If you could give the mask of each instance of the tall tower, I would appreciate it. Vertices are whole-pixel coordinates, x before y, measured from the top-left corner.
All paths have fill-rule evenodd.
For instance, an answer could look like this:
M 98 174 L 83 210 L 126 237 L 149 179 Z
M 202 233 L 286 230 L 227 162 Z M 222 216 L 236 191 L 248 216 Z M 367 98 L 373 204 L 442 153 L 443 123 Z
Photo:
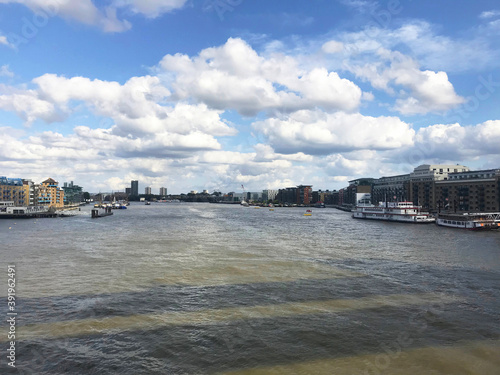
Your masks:
M 131 183 L 131 195 L 134 196 L 138 196 L 139 194 L 139 186 L 138 180 L 132 180 Z

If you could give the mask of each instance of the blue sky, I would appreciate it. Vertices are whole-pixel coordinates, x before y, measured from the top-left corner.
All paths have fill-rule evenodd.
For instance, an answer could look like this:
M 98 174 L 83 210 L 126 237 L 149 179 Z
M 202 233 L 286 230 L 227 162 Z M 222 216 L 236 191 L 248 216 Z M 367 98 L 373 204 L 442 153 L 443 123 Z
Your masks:
M 79 0 L 0 0 L 0 176 L 31 178 L 37 182 L 50 176 L 62 182 L 72 180 L 93 192 L 125 189 L 134 178 L 155 191 L 165 185 L 173 194 L 195 189 L 238 191 L 243 183 L 248 190 L 274 189 L 306 183 L 320 189 L 336 189 L 346 186 L 349 179 L 407 173 L 422 163 L 460 163 L 475 169 L 500 167 L 500 6 L 497 1 L 327 0 L 252 1 L 248 0 Z

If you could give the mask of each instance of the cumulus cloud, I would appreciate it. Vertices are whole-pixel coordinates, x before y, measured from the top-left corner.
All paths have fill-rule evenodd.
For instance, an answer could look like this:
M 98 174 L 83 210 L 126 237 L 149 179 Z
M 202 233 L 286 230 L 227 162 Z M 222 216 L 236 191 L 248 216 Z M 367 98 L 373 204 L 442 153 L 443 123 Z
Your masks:
M 444 112 L 463 103 L 465 99 L 456 94 L 453 85 L 449 81 L 446 72 L 421 71 L 417 62 L 401 53 L 381 49 L 377 51 L 380 61 L 368 63 L 362 66 L 352 66 L 351 69 L 357 76 L 370 82 L 372 86 L 394 95 L 397 88 L 403 88 L 403 93 L 400 89 L 397 93 L 400 97 L 393 108 L 403 114 L 421 114 L 431 112 Z
M 347 151 L 359 149 L 376 149 L 380 150 L 391 149 L 407 146 L 413 143 L 414 130 L 407 124 L 396 117 L 378 117 L 364 116 L 358 113 L 350 114 L 339 112 L 332 114 L 319 111 L 302 110 L 294 113 L 284 119 L 270 118 L 262 121 L 258 121 L 253 124 L 254 129 L 262 133 L 277 152 L 284 153 L 294 153 L 301 152 L 312 155 L 329 154 L 341 151 Z
M 462 126 L 458 123 L 452 124 L 439 124 L 426 127 L 419 129 L 415 138 L 416 142 L 415 146 L 427 151 L 429 158 L 452 159 L 472 158 L 488 154 L 498 154 L 500 141 L 500 120 L 490 121 L 479 124 L 470 126 Z
M 222 112 L 210 109 L 204 104 L 169 103 L 170 91 L 162 85 L 159 78 L 151 76 L 133 77 L 122 85 L 117 82 L 97 80 L 93 80 L 83 77 L 66 78 L 52 74 L 46 74 L 32 80 L 38 88 L 29 90 L 16 89 L 8 86 L 0 86 L 0 109 L 14 111 L 29 124 L 37 119 L 41 119 L 48 123 L 59 121 L 81 107 L 74 104 L 82 103 L 96 115 L 112 119 L 114 126 L 112 130 L 114 134 L 122 136 L 137 136 L 167 132 L 182 135 L 202 133 L 212 136 L 232 136 L 238 132 L 220 118 Z
M 217 109 L 234 108 L 244 115 L 252 116 L 261 111 L 276 111 L 287 112 L 319 106 L 329 110 L 339 110 L 352 111 L 358 107 L 362 96 L 361 89 L 351 81 L 339 77 L 337 73 L 319 67 L 305 72 L 298 67 L 298 62 L 290 56 L 274 55 L 268 58 L 261 56 L 243 40 L 230 38 L 223 46 L 205 49 L 197 56 L 193 58 L 181 54 L 165 56 L 159 65 L 166 78 L 170 80 L 175 96 L 181 99 L 192 97 Z

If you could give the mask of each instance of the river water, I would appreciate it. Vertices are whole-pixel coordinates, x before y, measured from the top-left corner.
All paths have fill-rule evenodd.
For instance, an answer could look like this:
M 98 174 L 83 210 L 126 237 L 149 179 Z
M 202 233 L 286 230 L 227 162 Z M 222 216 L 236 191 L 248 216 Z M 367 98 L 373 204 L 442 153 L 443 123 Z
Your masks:
M 259 208 L 199 203 L 154 203 L 149 206 L 137 203 L 124 210 L 115 210 L 113 216 L 91 220 L 89 207 L 84 207 L 78 216 L 69 218 L 14 220 L 0 220 L 0 311 L 2 315 L 0 372 L 26 374 L 408 374 L 500 374 L 500 232 L 471 232 L 428 225 L 417 225 L 354 220 L 348 213 L 332 209 L 313 209 L 313 216 L 304 216 L 304 208 Z M 8 366 L 7 289 L 7 265 L 15 265 L 16 288 L 15 363 L 17 372 Z

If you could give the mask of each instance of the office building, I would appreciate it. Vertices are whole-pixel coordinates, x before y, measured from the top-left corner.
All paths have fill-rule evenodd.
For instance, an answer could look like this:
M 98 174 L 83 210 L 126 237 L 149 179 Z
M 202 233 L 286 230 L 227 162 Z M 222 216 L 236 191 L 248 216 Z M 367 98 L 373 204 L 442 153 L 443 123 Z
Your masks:
M 139 184 L 138 180 L 132 180 L 131 183 L 131 196 L 138 196 L 139 194 Z

